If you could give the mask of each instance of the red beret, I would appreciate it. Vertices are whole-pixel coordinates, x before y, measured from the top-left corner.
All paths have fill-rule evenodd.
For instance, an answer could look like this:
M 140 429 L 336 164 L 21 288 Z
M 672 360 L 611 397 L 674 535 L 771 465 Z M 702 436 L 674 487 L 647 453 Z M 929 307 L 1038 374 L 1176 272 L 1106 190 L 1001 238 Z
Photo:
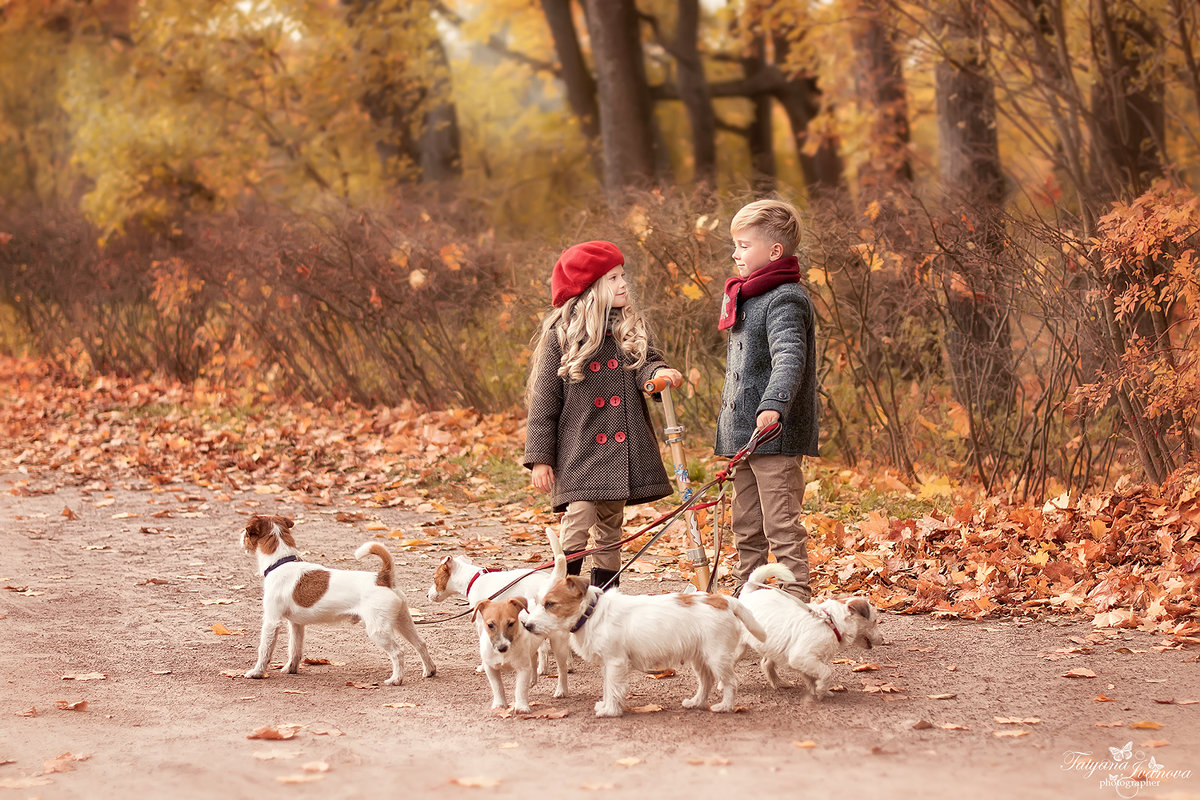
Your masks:
M 616 245 L 606 241 L 591 241 L 575 245 L 564 251 L 554 266 L 551 279 L 552 303 L 555 308 L 563 305 L 568 299 L 578 296 L 594 282 L 612 269 L 625 263 L 621 252 Z

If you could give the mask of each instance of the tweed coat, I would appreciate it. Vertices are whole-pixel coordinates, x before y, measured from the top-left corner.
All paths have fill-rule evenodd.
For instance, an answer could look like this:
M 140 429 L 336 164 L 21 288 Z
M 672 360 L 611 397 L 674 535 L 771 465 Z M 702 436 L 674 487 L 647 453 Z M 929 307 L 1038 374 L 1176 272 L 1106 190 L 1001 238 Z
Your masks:
M 557 337 L 550 333 L 529 402 L 524 466 L 551 465 L 556 473 L 552 499 L 553 510 L 561 512 L 573 501 L 623 500 L 630 504 L 655 501 L 672 493 L 641 386 L 667 365 L 655 348 L 648 351 L 645 364 L 635 372 L 625 368 L 628 360 L 609 331 L 602 344 L 584 366 L 582 381 L 568 383 L 556 374 L 562 359 Z
M 717 427 L 715 454 L 730 458 L 747 442 L 755 429 L 758 414 L 766 410 L 779 411 L 783 428 L 781 437 L 758 448 L 757 454 L 818 455 L 819 411 L 817 392 L 815 344 L 815 313 L 808 292 L 799 283 L 787 283 L 758 296 L 738 299 L 737 320 L 729 331 L 725 380 Z

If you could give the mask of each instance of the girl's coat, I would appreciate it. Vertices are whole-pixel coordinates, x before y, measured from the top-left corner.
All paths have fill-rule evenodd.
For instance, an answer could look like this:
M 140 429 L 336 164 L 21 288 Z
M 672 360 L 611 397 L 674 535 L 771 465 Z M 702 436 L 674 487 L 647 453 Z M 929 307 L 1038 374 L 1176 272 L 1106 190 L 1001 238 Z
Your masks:
M 640 386 L 668 365 L 654 348 L 649 349 L 645 363 L 636 372 L 625 369 L 627 361 L 610 332 L 585 366 L 583 380 L 568 384 L 556 374 L 563 356 L 556 337 L 552 332 L 544 344 L 546 350 L 529 399 L 526 449 L 523 465 L 547 464 L 553 466 L 555 478 L 552 502 L 555 511 L 562 512 L 571 501 L 624 500 L 631 504 L 655 501 L 672 493 Z

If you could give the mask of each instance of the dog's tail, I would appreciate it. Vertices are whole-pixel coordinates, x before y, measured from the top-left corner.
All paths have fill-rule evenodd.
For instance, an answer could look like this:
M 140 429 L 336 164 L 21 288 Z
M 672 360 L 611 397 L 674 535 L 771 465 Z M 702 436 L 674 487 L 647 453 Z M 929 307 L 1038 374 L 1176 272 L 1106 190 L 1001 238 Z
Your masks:
M 745 585 L 750 589 L 755 589 L 766 587 L 769 579 L 774 578 L 779 581 L 786 582 L 795 582 L 795 576 L 787 567 L 776 562 L 766 564 L 755 569 L 751 573 Z
M 728 602 L 732 612 L 739 621 L 744 625 L 751 635 L 760 641 L 765 641 L 767 636 L 766 632 L 758 622 L 749 609 L 733 597 L 726 597 L 724 599 Z
M 394 571 L 392 558 L 389 551 L 381 544 L 377 542 L 367 542 L 360 546 L 355 553 L 356 559 L 362 559 L 371 553 L 378 556 L 382 561 L 376 580 L 377 585 L 394 588 Z

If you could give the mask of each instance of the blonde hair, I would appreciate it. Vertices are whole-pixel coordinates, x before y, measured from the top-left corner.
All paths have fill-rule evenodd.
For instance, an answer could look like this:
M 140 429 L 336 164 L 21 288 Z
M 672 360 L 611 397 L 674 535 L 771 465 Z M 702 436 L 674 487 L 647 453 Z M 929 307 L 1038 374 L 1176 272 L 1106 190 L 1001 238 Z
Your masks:
M 557 371 L 559 377 L 570 383 L 582 381 L 585 364 L 602 345 L 611 317 L 611 330 L 619 349 L 633 361 L 624 367 L 631 371 L 645 365 L 650 338 L 647 324 L 641 314 L 632 308 L 631 293 L 624 308 L 611 308 L 612 297 L 606 281 L 597 280 L 577 296 L 569 299 L 560 306 L 551 310 L 544 319 L 535 338 L 526 389 L 526 404 L 528 408 L 536 377 L 541 370 L 551 336 L 555 337 L 562 355 Z
M 765 199 L 752 202 L 741 208 L 733 218 L 730 225 L 731 235 L 736 235 L 740 232 L 751 229 L 768 239 L 769 243 L 779 243 L 783 248 L 785 257 L 795 254 L 799 246 L 802 230 L 802 226 L 797 210 L 790 204 L 776 199 Z

